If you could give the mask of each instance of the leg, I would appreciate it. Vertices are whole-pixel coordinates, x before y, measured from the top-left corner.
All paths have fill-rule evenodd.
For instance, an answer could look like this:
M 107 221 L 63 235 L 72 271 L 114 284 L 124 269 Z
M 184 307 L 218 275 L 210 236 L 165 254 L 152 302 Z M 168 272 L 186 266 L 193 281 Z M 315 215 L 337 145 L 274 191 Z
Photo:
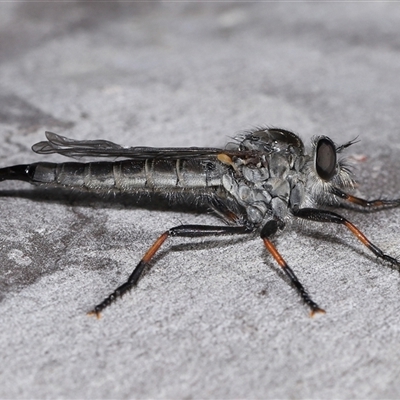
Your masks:
M 292 270 L 280 254 L 274 245 L 270 241 L 268 238 L 274 234 L 275 234 L 278 228 L 278 224 L 276 220 L 271 220 L 266 223 L 261 232 L 261 237 L 264 242 L 264 244 L 267 249 L 271 254 L 288 277 L 297 290 L 303 301 L 309 306 L 311 310 L 310 315 L 312 317 L 318 313 L 324 314 L 326 312 L 318 306 L 311 298 Z
M 335 213 L 328 211 L 309 208 L 306 208 L 293 211 L 293 213 L 296 217 L 318 222 L 328 222 L 343 225 L 351 231 L 364 245 L 378 257 L 395 265 L 400 267 L 400 262 L 394 258 L 388 255 L 384 254 L 382 250 L 368 240 L 364 234 L 354 225 L 343 217 Z
M 252 229 L 244 226 L 217 226 L 195 225 L 179 225 L 181 226 L 174 227 L 163 233 L 155 242 L 145 254 L 126 282 L 120 286 L 102 302 L 95 307 L 89 314 L 99 317 L 102 310 L 104 309 L 114 302 L 117 298 L 122 296 L 134 286 L 136 285 L 143 271 L 158 250 L 168 237 L 198 237 L 223 235 L 244 234 L 252 232 Z
M 370 201 L 350 195 L 344 192 L 337 188 L 333 188 L 331 191 L 333 194 L 353 204 L 363 207 L 365 210 L 372 211 L 379 209 L 388 208 L 392 208 L 400 206 L 400 199 L 389 200 L 379 199 L 372 200 Z

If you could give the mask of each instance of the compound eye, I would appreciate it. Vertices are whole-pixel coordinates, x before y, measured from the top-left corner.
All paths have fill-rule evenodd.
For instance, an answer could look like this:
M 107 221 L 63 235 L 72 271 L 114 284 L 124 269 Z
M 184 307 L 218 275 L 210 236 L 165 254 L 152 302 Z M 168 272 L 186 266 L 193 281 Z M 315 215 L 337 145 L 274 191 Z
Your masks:
M 337 161 L 335 145 L 329 138 L 325 137 L 319 140 L 316 147 L 315 160 L 315 166 L 317 173 L 322 180 L 328 181 L 335 175 L 336 169 L 336 161 Z

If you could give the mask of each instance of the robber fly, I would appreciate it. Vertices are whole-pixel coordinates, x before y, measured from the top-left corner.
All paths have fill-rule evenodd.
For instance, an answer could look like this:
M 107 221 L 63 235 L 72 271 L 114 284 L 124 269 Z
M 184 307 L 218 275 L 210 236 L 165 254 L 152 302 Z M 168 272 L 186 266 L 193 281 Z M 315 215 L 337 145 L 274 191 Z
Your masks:
M 400 199 L 390 200 L 377 199 L 369 201 L 346 193 L 356 185 L 344 161 L 337 159 L 340 153 L 354 143 L 354 140 L 338 146 L 327 136 L 319 136 L 313 139 L 311 150 L 307 152 L 301 139 L 290 131 L 272 128 L 259 128 L 245 133 L 223 149 L 205 147 L 169 148 L 136 147 L 126 148 L 106 140 L 74 140 L 46 131 L 47 141 L 37 143 L 31 148 L 38 154 L 57 154 L 77 158 L 86 156 L 112 158 L 112 161 L 50 163 L 44 162 L 12 166 L 0 169 L 0 180 L 19 180 L 42 186 L 80 189 L 98 193 L 116 192 L 131 195 L 133 199 L 147 193 L 150 199 L 161 195 L 171 200 L 208 208 L 224 220 L 226 224 L 219 226 L 197 225 L 178 225 L 164 232 L 147 251 L 128 279 L 89 313 L 98 317 L 103 310 L 136 285 L 145 268 L 168 237 L 196 237 L 258 233 L 266 248 L 282 269 L 304 302 L 310 309 L 310 315 L 325 313 L 312 299 L 295 274 L 270 240 L 277 232 L 283 230 L 289 219 L 299 219 L 344 225 L 377 257 L 399 267 L 400 261 L 388 255 L 370 241 L 356 226 L 340 215 L 324 208 L 331 206 L 346 206 L 366 211 L 400 206 Z

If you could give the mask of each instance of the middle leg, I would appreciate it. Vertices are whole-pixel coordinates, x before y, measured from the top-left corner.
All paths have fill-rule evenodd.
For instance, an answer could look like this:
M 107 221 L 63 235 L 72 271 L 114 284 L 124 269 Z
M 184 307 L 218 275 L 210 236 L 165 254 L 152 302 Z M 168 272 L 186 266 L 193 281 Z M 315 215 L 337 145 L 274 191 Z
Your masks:
M 310 316 L 312 317 L 317 313 L 323 314 L 326 312 L 321 308 L 312 300 L 310 296 L 293 271 L 286 262 L 273 244 L 269 239 L 272 236 L 277 232 L 278 228 L 278 222 L 275 220 L 271 220 L 266 223 L 261 232 L 261 237 L 267 250 L 268 250 L 288 277 L 293 285 L 297 290 L 300 296 L 304 302 L 310 309 Z

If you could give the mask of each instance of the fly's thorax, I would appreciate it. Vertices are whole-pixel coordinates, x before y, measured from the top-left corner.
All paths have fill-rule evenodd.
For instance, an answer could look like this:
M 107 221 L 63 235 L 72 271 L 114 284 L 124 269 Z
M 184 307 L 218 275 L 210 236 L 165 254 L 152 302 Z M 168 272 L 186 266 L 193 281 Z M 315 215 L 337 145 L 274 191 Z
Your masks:
M 249 221 L 254 224 L 260 223 L 270 208 L 270 204 L 272 199 L 271 195 L 261 187 L 251 184 L 244 179 L 239 179 L 230 171 L 223 175 L 221 181 L 222 185 L 229 195 L 233 197 L 246 211 Z
M 235 159 L 234 167 L 224 174 L 221 181 L 224 188 L 239 204 L 245 208 L 249 221 L 256 225 L 260 224 L 265 220 L 266 216 L 274 216 L 282 220 L 286 218 L 291 201 L 295 200 L 299 202 L 303 201 L 303 186 L 299 184 L 293 185 L 299 173 L 296 169 L 298 162 L 294 162 L 292 157 L 285 153 L 278 152 L 264 155 L 258 160 L 251 160 Z M 292 196 L 292 190 L 294 186 L 294 191 Z
M 292 132 L 283 129 L 269 128 L 258 128 L 244 134 L 242 137 L 238 138 L 239 144 L 239 149 L 244 150 L 254 150 L 266 154 L 276 153 L 278 152 L 282 153 L 293 154 L 296 156 L 300 156 L 304 154 L 304 145 L 300 138 Z

